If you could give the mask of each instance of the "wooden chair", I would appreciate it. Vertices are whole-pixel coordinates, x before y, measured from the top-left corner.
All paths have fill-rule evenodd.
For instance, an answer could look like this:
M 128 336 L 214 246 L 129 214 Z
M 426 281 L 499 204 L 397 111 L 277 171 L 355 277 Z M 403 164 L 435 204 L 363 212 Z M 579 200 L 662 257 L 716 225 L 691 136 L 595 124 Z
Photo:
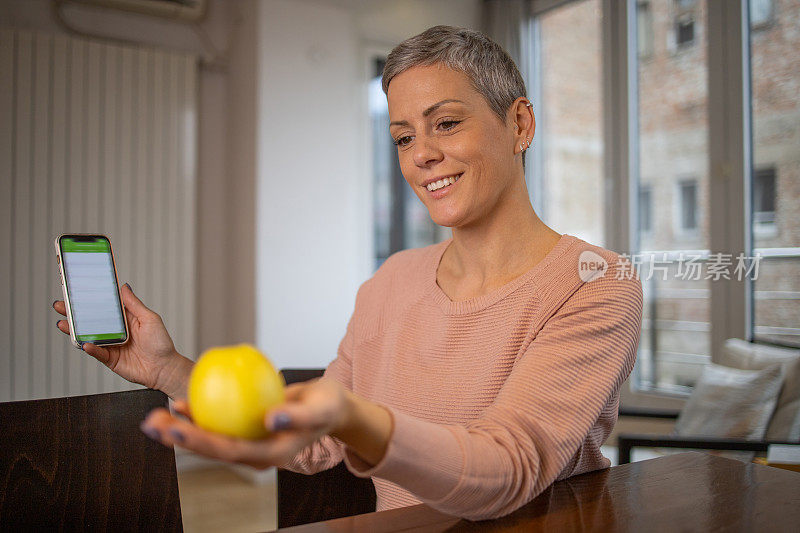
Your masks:
M 132 391 L 72 397 L 0 403 L 0 531 L 57 530 L 136 530 L 183 531 L 174 454 L 173 450 L 151 440 L 140 431 L 139 424 L 153 407 L 167 407 L 167 397 L 160 391 L 141 389 Z
M 277 515 L 279 528 L 283 528 L 371 512 L 376 510 L 376 495 L 372 480 L 360 478 L 350 473 L 343 461 L 333 468 L 311 475 L 301 474 L 282 469 L 277 469 Z M 287 384 L 306 381 L 323 375 L 325 369 L 283 369 L 281 372 Z

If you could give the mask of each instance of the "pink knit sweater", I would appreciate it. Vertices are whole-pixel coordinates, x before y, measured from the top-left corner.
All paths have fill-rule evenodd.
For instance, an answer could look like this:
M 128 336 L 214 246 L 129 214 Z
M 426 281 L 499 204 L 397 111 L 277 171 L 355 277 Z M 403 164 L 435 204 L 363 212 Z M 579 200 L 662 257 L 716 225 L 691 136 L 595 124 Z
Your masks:
M 543 260 L 521 276 L 481 297 L 452 302 L 436 283 L 436 270 L 450 239 L 424 248 L 405 250 L 392 255 L 358 290 L 354 311 L 337 354 L 324 373 L 359 395 L 389 408 L 394 428 L 383 460 L 371 467 L 339 440 L 328 435 L 300 452 L 282 468 L 309 474 L 330 468 L 343 461 L 354 475 L 374 478 L 378 511 L 423 503 L 443 512 L 472 520 L 500 517 L 525 504 L 556 480 L 610 466 L 599 450 L 616 423 L 620 387 L 633 368 L 640 332 L 642 305 L 641 281 L 618 255 L 565 233 Z M 605 274 L 586 283 L 579 274 L 579 259 L 585 250 L 596 253 L 609 264 Z

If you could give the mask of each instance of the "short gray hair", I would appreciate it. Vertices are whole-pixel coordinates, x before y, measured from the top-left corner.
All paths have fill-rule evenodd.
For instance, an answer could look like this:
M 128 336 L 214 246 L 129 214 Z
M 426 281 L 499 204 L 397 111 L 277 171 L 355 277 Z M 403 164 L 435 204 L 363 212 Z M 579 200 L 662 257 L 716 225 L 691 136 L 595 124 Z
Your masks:
M 526 89 L 524 81 L 516 65 L 509 55 L 501 46 L 479 31 L 451 26 L 437 25 L 400 43 L 389 54 L 383 70 L 382 79 L 382 89 L 388 96 L 388 87 L 393 77 L 414 66 L 425 66 L 441 63 L 450 68 L 464 73 L 469 79 L 473 87 L 483 96 L 494 113 L 505 123 L 507 111 L 517 98 L 526 96 Z

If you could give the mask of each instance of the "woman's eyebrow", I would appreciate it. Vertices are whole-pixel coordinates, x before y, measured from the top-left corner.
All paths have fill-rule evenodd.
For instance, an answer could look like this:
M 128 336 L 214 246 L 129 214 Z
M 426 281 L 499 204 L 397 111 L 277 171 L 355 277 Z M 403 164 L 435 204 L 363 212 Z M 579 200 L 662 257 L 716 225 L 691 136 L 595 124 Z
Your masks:
M 430 106 L 423 111 L 422 115 L 426 117 L 428 116 L 441 106 L 447 103 L 466 103 L 462 101 L 457 99 L 445 99 Z M 396 125 L 401 126 L 407 126 L 409 122 L 402 120 L 404 121 L 394 121 L 390 123 L 390 126 Z

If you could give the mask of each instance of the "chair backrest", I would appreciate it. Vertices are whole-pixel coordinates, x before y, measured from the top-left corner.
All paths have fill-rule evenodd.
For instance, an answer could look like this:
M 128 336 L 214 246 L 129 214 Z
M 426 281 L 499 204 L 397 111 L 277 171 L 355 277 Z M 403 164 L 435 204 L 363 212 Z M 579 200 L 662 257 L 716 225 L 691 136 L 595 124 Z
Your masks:
M 311 475 L 301 474 L 282 469 L 277 469 L 277 515 L 279 528 L 289 527 L 375 511 L 376 507 L 376 495 L 372 480 L 360 478 L 350 473 L 342 461 L 333 468 Z M 306 381 L 323 375 L 324 369 L 284 369 L 280 371 L 287 384 Z
M 156 524 L 159 531 L 183 531 L 174 452 L 171 447 L 166 447 L 146 437 L 138 426 L 152 408 L 167 406 L 168 397 L 157 390 L 141 389 L 129 391 L 83 396 L 0 403 L 0 531 L 53 530 L 110 530 L 152 529 Z

